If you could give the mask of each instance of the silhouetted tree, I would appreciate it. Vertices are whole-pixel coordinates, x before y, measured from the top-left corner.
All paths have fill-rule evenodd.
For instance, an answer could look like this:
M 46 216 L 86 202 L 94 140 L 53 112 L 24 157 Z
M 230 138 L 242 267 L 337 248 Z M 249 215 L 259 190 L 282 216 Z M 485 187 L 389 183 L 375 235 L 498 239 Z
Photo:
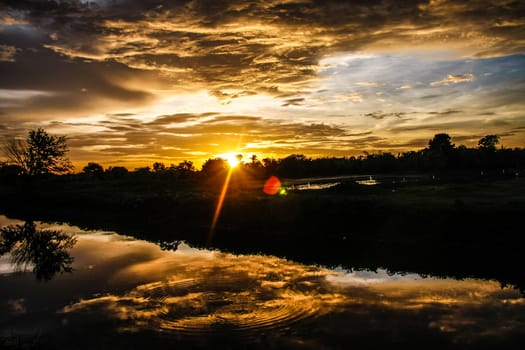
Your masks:
M 402 154 L 398 158 L 399 168 L 403 170 L 411 170 L 420 171 L 425 170 L 425 156 L 424 152 L 420 151 L 410 151 Z
M 368 154 L 366 158 L 364 167 L 367 172 L 386 172 L 395 170 L 396 166 L 396 159 L 394 155 L 388 152 L 384 153 Z
M 18 139 L 13 139 L 7 142 L 4 146 L 4 152 L 10 162 L 17 165 L 24 170 L 25 173 L 31 176 L 38 176 L 50 174 L 62 174 L 70 172 L 73 168 L 72 164 L 66 156 L 68 150 L 66 137 L 50 135 L 41 127 L 36 130 L 30 130 L 25 141 Z
M 428 147 L 428 153 L 432 168 L 443 169 L 449 166 L 453 157 L 454 148 L 454 144 L 451 143 L 451 138 L 448 134 L 444 133 L 434 135 L 433 139 L 429 140 Z
M 187 160 L 183 160 L 185 161 L 180 162 L 174 169 L 177 176 L 182 177 L 186 177 L 191 174 L 195 172 L 195 168 L 193 162 Z
M 0 165 L 0 182 L 5 183 L 14 183 L 19 176 L 24 174 L 24 168 L 23 170 L 20 166 L 13 164 L 9 164 L 6 162 L 1 162 Z
M 2 150 L 3 154 L 8 158 L 8 164 L 14 164 L 18 166 L 22 169 L 23 173 L 28 174 L 27 164 L 28 160 L 27 145 L 25 141 L 17 138 L 12 139 L 8 140 L 3 144 Z
M 202 167 L 202 173 L 206 175 L 207 176 L 212 176 L 218 174 L 225 171 L 228 167 L 228 164 L 226 160 L 221 158 L 213 158 L 215 159 L 210 159 L 206 160 Z
M 154 164 L 153 162 L 153 172 L 158 174 L 166 171 L 166 167 L 164 163 L 159 162 L 155 162 Z
M 94 176 L 102 176 L 104 172 L 104 170 L 103 166 L 95 162 L 89 162 L 83 169 L 83 173 L 87 175 Z
M 129 172 L 127 168 L 121 166 L 117 166 L 113 167 L 111 166 L 105 171 L 105 175 L 106 175 L 111 178 L 120 178 L 124 176 Z
M 302 154 L 293 154 L 281 160 L 279 166 L 279 175 L 285 177 L 296 178 L 311 175 L 309 171 L 309 167 L 311 160 Z
M 485 136 L 479 140 L 478 145 L 480 150 L 493 152 L 496 151 L 496 146 L 499 142 L 499 137 L 496 135 L 488 135 L 486 136 Z
M 499 137 L 496 135 L 487 135 L 479 140 L 478 145 L 479 148 L 478 153 L 478 157 L 481 168 L 488 169 L 500 167 L 504 166 L 504 162 L 502 158 L 503 152 L 497 153 L 496 146 L 499 142 Z
M 140 176 L 140 175 L 144 176 L 146 175 L 150 175 L 151 173 L 151 168 L 148 166 L 144 167 L 142 167 L 136 168 L 134 169 L 133 173 Z
M 266 176 L 275 175 L 277 174 L 277 169 L 279 165 L 279 161 L 276 160 L 272 158 L 264 158 L 262 162 L 263 163 L 264 171 Z
M 261 178 L 265 175 L 263 173 L 264 169 L 262 163 L 257 159 L 257 155 L 253 154 L 250 158 L 249 157 L 250 161 L 246 163 L 242 163 L 241 165 L 243 168 L 248 170 L 248 174 L 253 177 L 256 178 Z
M 252 164 L 256 165 L 255 164 L 259 165 L 261 164 L 259 160 L 258 161 L 257 156 L 258 155 L 254 154 L 250 157 L 251 164 Z

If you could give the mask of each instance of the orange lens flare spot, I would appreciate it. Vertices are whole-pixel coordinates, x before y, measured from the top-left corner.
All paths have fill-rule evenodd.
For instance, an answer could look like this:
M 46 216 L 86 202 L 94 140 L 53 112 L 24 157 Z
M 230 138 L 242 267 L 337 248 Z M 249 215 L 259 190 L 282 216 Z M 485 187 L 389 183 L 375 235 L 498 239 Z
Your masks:
M 279 179 L 275 176 L 271 176 L 265 183 L 263 188 L 263 192 L 266 194 L 270 195 L 274 195 L 278 192 L 281 187 L 281 183 Z

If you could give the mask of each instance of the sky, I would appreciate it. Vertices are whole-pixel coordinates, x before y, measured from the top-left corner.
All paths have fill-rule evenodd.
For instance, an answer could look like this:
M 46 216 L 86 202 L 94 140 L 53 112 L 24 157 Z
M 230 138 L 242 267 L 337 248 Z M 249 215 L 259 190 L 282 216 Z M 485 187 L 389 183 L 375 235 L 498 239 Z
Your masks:
M 232 152 L 249 156 L 281 158 L 291 154 L 304 154 L 311 158 L 351 156 L 383 151 L 397 153 L 424 148 L 435 133 L 447 132 L 455 144 L 475 147 L 482 136 L 497 133 L 503 147 L 525 147 L 525 1 L 497 0 L 452 1 L 448 0 L 268 0 L 264 1 L 142 0 L 1 0 L 0 5 L 0 134 L 3 139 L 26 136 L 28 130 L 41 127 L 50 133 L 68 136 L 69 156 L 79 171 L 90 160 L 106 166 L 125 166 L 131 169 L 158 161 L 168 165 L 191 159 L 198 167 L 204 160 Z

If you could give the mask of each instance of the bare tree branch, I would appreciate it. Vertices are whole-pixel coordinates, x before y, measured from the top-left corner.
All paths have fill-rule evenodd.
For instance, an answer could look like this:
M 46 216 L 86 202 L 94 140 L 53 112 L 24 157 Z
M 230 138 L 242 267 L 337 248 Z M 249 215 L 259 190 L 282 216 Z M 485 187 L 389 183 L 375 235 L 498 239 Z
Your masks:
M 7 140 L 2 146 L 2 152 L 7 158 L 9 163 L 14 164 L 20 167 L 27 174 L 29 173 L 28 164 L 28 150 L 27 143 L 23 140 L 13 138 Z

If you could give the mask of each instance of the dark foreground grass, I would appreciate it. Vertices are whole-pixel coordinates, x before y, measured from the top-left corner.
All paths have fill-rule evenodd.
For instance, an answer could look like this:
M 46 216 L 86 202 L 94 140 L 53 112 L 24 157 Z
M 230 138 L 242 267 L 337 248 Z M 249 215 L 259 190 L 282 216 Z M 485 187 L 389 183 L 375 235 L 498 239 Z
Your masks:
M 242 184 L 234 179 L 227 194 L 215 232 L 209 232 L 221 185 L 220 181 L 202 184 L 188 181 L 167 182 L 162 180 L 146 181 L 139 179 L 103 180 L 79 178 L 57 178 L 1 188 L 0 212 L 20 219 L 66 222 L 85 228 L 111 230 L 156 242 L 186 241 L 195 246 L 217 248 L 236 253 L 258 253 L 271 254 L 307 263 L 354 268 L 386 268 L 393 272 L 406 271 L 443 276 L 492 278 L 525 289 L 525 277 L 521 271 L 523 251 L 521 243 L 525 210 L 525 178 L 447 182 L 423 181 L 403 183 L 386 183 L 376 186 L 361 186 L 350 180 L 330 189 L 315 191 L 289 191 L 287 195 L 268 196 L 261 192 L 262 183 Z

